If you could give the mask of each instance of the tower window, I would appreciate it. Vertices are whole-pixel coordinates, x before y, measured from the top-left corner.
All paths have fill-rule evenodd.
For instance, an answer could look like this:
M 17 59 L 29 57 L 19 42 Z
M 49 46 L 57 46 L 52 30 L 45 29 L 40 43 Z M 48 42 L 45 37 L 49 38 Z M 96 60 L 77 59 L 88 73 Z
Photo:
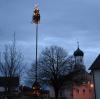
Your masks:
M 85 89 L 83 89 L 83 93 L 85 93 Z
M 82 62 L 82 59 L 80 59 L 80 62 Z
M 79 93 L 79 89 L 75 90 L 78 92 L 76 93 Z

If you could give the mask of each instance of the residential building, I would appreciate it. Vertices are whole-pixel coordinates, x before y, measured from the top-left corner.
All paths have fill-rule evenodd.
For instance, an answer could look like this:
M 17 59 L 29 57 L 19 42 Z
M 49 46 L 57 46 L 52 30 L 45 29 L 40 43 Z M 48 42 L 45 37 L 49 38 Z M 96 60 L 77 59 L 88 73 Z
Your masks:
M 95 98 L 93 99 L 100 99 L 100 55 L 98 55 L 98 56 L 92 64 L 90 68 L 89 69 L 91 70 L 91 74 L 93 78 L 94 86 L 94 94 Z
M 19 88 L 19 78 L 17 77 L 0 77 L 0 99 L 9 99 L 10 96 L 10 99 L 12 99 L 12 97 L 18 96 Z

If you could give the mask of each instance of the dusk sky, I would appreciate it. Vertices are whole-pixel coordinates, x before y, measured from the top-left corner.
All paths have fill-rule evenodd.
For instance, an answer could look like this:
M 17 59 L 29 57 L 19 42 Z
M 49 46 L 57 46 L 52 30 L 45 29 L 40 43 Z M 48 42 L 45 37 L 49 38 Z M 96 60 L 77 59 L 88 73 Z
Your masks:
M 84 57 L 85 64 L 88 68 L 92 63 L 100 52 L 100 0 L 38 0 L 41 16 L 41 21 L 39 27 L 39 52 L 44 48 L 47 46 L 53 45 L 57 45 L 62 47 L 71 55 L 77 48 L 77 41 L 81 42 L 80 43 L 80 47 L 84 52 L 85 56 Z M 25 60 L 25 61 L 31 64 L 33 62 L 35 55 L 35 25 L 31 23 L 32 19 L 34 4 L 34 0 L 0 0 L 0 51 L 2 52 L 4 49 L 4 45 L 10 43 L 13 38 L 13 34 L 15 31 L 16 35 L 17 48 L 22 50 L 20 51 L 24 54 Z

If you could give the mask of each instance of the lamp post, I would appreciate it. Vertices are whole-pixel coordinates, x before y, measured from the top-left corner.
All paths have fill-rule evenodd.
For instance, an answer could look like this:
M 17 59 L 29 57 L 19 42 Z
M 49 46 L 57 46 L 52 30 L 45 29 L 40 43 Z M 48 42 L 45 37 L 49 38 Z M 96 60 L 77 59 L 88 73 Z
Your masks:
M 38 82 L 37 81 L 37 68 L 38 64 L 37 60 L 38 48 L 38 25 L 40 22 L 40 11 L 37 4 L 36 2 L 33 15 L 32 20 L 32 24 L 33 22 L 36 26 L 36 56 L 35 69 L 35 81 L 33 85 L 33 90 L 35 91 L 32 93 L 38 96 L 38 91 L 40 87 Z

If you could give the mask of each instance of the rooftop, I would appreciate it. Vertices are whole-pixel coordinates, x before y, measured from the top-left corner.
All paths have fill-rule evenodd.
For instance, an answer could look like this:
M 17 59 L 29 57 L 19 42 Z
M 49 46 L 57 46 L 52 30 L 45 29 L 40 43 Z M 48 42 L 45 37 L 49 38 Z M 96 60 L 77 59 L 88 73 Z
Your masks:
M 90 68 L 88 69 L 91 70 L 100 70 L 100 53 L 98 56 L 92 64 Z

